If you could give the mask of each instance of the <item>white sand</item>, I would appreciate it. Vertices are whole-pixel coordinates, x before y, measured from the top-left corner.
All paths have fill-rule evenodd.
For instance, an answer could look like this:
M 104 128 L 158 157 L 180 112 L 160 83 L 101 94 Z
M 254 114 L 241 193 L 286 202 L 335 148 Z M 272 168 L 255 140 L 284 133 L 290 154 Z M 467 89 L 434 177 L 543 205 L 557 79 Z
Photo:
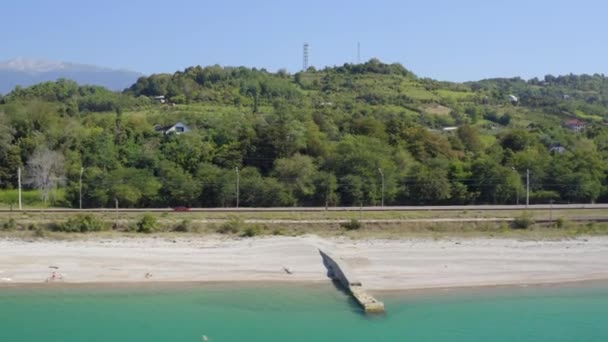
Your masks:
M 356 241 L 341 239 L 326 239 L 310 236 L 296 238 L 276 237 L 236 240 L 229 240 L 213 237 L 169 239 L 157 238 L 75 241 L 44 241 L 0 240 L 0 283 L 43 283 L 53 270 L 48 266 L 57 266 L 66 283 L 79 283 L 177 281 L 295 281 L 328 282 L 318 248 L 326 249 L 347 262 L 366 288 L 373 290 L 395 290 L 466 286 L 528 284 L 608 279 L 608 236 L 559 241 L 521 241 L 502 239 L 424 240 L 378 240 Z M 294 274 L 288 275 L 282 267 L 288 267 Z

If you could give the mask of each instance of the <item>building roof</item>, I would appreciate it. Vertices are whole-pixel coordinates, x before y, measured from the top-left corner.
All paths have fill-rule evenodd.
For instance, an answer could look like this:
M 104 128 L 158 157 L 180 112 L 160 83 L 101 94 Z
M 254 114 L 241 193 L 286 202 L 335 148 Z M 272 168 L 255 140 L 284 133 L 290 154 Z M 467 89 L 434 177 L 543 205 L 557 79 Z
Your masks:
M 585 122 L 578 119 L 572 119 L 565 121 L 565 123 L 568 126 L 585 126 L 586 124 Z
M 154 126 L 155 130 L 156 131 L 165 133 L 175 127 L 176 127 L 180 126 L 185 128 L 186 130 L 190 130 L 189 126 L 188 126 L 181 122 L 177 122 L 174 124 L 166 126 L 162 126 L 158 125 L 158 124 Z

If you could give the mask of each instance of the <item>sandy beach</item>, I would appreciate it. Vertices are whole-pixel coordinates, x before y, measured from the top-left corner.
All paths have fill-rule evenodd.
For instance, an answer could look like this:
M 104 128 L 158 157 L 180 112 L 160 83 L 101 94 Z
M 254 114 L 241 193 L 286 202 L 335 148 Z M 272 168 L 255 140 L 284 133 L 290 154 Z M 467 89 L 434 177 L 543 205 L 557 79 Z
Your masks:
M 371 290 L 398 290 L 476 286 L 552 283 L 608 279 L 608 237 L 594 237 L 555 241 L 520 241 L 509 239 L 458 239 L 432 240 L 414 239 L 392 240 L 353 240 L 338 238 L 327 239 L 314 236 L 298 237 L 269 237 L 250 239 L 227 239 L 220 237 L 203 237 L 170 239 L 161 237 L 100 239 L 76 241 L 29 241 L 10 239 L 0 240 L 0 284 L 41 284 L 55 272 L 62 275 L 64 283 L 204 282 L 221 281 L 240 282 L 253 281 L 328 282 L 318 249 L 328 250 L 348 263 L 364 286 Z M 293 273 L 287 274 L 285 267 Z

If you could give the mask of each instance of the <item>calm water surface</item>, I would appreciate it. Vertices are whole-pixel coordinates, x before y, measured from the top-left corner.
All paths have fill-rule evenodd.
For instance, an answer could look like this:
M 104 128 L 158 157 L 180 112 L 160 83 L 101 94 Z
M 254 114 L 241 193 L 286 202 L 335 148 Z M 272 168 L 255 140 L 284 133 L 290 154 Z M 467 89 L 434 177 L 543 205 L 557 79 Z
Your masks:
M 0 341 L 147 341 L 203 341 L 203 334 L 211 341 L 495 341 L 608 341 L 608 285 L 515 288 L 484 290 L 479 289 L 379 295 L 387 303 L 388 315 L 367 318 L 347 297 L 330 286 L 276 285 L 220 285 L 216 284 L 170 287 L 120 288 L 48 288 L 26 289 L 0 288 Z

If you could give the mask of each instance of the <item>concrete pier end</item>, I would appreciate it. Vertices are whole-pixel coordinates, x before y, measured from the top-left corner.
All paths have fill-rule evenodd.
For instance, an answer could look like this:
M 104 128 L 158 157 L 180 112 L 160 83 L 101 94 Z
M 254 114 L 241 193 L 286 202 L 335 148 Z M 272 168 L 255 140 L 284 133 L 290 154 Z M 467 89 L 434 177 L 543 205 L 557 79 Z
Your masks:
M 323 259 L 323 262 L 328 271 L 328 277 L 336 281 L 349 292 L 358 304 L 363 308 L 366 313 L 384 313 L 385 311 L 384 304 L 366 292 L 362 284 L 355 276 L 346 263 L 335 257 L 326 251 L 318 250 Z

